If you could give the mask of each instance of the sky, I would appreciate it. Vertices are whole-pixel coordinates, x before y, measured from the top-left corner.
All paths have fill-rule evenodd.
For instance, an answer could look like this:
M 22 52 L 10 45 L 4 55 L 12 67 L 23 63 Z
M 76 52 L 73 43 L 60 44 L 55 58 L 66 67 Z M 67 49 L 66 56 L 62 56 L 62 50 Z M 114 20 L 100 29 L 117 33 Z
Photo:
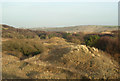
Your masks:
M 12 0 L 4 0 L 2 4 L 2 23 L 5 24 L 11 25 L 17 27 L 23 27 L 27 28 L 34 27 L 61 27 L 68 26 L 85 25 L 118 25 L 118 5 L 117 1 L 119 0 L 83 0 L 63 0 L 50 0 L 47 2 L 48 0 L 44 0 L 44 3 L 43 0 L 34 0 L 34 2 L 32 2 L 33 0 Z M 16 2 L 19 1 L 21 2 Z M 67 2 L 64 2 L 65 1 Z
M 118 2 L 120 0 L 0 0 L 3 2 Z

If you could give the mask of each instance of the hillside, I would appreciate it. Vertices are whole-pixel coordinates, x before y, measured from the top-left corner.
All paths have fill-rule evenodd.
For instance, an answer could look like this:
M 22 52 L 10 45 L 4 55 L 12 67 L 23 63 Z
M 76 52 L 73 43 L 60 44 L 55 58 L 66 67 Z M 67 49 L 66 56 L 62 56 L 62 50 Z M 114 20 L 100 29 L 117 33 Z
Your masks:
M 20 60 L 16 57 L 11 55 L 9 55 L 5 52 L 3 52 L 3 58 L 2 56 L 3 62 L 3 67 L 2 65 L 3 71 L 3 78 L 12 79 L 19 78 L 23 78 L 40 79 L 85 79 L 83 78 L 90 79 L 114 79 L 120 77 L 118 76 L 119 70 L 119 66 L 117 62 L 112 59 L 111 58 L 111 57 L 105 54 L 103 53 L 105 52 L 100 51 L 97 49 L 93 47 L 88 47 L 84 45 L 76 45 L 72 43 L 68 43 L 63 40 L 59 38 L 54 38 L 50 40 L 57 40 L 53 42 L 44 43 L 45 46 L 50 48 L 51 47 L 53 46 L 53 48 L 48 50 L 43 53 L 24 60 Z M 61 42 L 59 42 L 60 40 Z M 60 43 L 62 42 L 62 44 Z M 15 69 L 12 69 L 13 68 Z
M 84 35 L 83 33 L 71 34 L 66 33 L 62 32 L 59 33 L 55 32 L 35 31 L 27 29 L 16 29 L 16 28 L 5 25 L 3 25 L 2 28 L 3 29 L 2 36 L 2 78 L 5 79 L 82 79 L 103 79 L 108 80 L 115 79 L 119 79 L 120 75 L 119 60 L 120 55 L 116 58 L 115 58 L 110 54 L 112 49 L 113 53 L 119 55 L 119 52 L 117 47 L 118 43 L 116 43 L 116 33 L 112 35 L 110 41 L 113 40 L 110 43 L 111 46 L 107 46 L 107 44 L 106 44 L 106 49 L 105 47 L 104 43 L 105 41 L 99 44 L 102 48 L 102 44 L 107 51 L 101 49 L 94 46 L 95 47 L 91 46 L 96 44 L 92 42 L 98 42 L 96 41 L 91 41 L 90 39 L 96 38 L 97 40 L 102 40 L 98 35 Z M 90 36 L 89 40 L 83 38 L 88 37 Z M 109 37 L 108 36 L 107 42 L 109 41 Z M 112 45 L 115 46 L 113 50 Z M 102 38 L 104 38 L 104 34 L 103 36 Z M 107 47 L 111 47 L 112 48 L 109 48 Z
M 29 29 L 36 30 L 49 31 L 57 31 L 62 32 L 60 31 L 65 32 L 102 32 L 107 31 L 105 32 L 109 31 L 118 30 L 118 27 L 116 26 L 100 26 L 90 25 L 86 26 L 88 25 L 83 26 L 85 25 L 81 26 L 75 26 L 67 27 L 63 27 L 49 28 L 31 28 Z

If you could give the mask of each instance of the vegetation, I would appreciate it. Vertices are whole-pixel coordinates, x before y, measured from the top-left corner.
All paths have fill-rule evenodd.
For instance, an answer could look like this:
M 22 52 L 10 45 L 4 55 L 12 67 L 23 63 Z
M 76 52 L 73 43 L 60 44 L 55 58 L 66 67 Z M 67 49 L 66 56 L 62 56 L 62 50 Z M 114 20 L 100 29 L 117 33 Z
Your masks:
M 97 44 L 98 39 L 99 39 L 101 38 L 97 35 L 91 35 L 86 37 L 85 38 L 85 44 L 91 46 L 95 46 L 96 42 Z
M 92 35 L 94 34 L 91 35 L 87 35 L 83 38 L 85 38 L 85 44 L 92 47 L 95 47 L 103 51 L 108 53 L 109 54 L 113 57 L 115 58 L 115 60 L 119 61 L 120 55 L 120 47 L 119 36 L 118 38 L 119 34 L 118 33 L 120 32 L 117 31 L 112 31 L 115 33 L 113 35 L 103 34 L 104 35 L 96 34 Z
M 82 33 L 75 34 L 63 32 L 52 32 L 38 31 L 27 30 L 29 29 L 25 30 L 26 29 L 17 29 L 12 27 L 6 26 L 8 25 L 3 25 L 3 29 L 2 36 L 4 38 L 8 38 L 23 39 L 36 39 L 34 38 L 43 39 L 49 39 L 53 37 L 61 37 L 65 39 L 69 42 L 71 42 L 79 44 L 81 43 L 81 40 L 83 42 L 84 37 L 83 39 L 84 34 Z
M 108 53 L 113 54 L 111 55 L 118 54 L 119 56 L 120 52 L 120 47 L 119 43 L 118 39 L 119 41 L 120 32 L 118 31 L 114 31 L 110 32 L 114 34 L 107 34 L 97 33 L 89 34 L 85 34 L 81 32 L 75 33 L 58 32 L 51 32 L 39 31 L 35 31 L 27 29 L 19 29 L 15 28 L 5 25 L 3 25 L 2 29 L 3 29 L 2 33 L 2 37 L 5 38 L 11 38 L 16 40 L 12 41 L 14 40 L 10 41 L 7 41 L 3 43 L 3 52 L 4 50 L 7 51 L 14 51 L 14 52 L 16 51 L 22 53 L 24 53 L 22 54 L 26 56 L 35 55 L 40 53 L 44 50 L 42 48 L 42 44 L 40 44 L 40 42 L 35 43 L 34 41 L 27 41 L 25 40 L 34 39 L 50 39 L 54 37 L 58 37 L 63 38 L 68 42 L 70 42 L 78 44 L 86 44 L 88 46 L 95 47 Z
M 114 32 L 109 34 L 97 33 L 91 33 L 87 34 L 80 32 L 69 33 L 63 32 L 54 32 L 36 31 L 24 29 L 18 29 L 11 27 L 5 25 L 5 26 L 1 27 L 3 28 L 2 37 L 3 37 L 2 42 L 3 53 L 2 57 L 3 67 L 2 73 L 3 75 L 3 79 L 10 78 L 15 78 L 13 79 L 19 78 L 23 78 L 30 79 L 28 78 L 35 79 L 60 79 L 64 78 L 69 79 L 114 79 L 118 78 L 119 72 L 119 66 L 118 62 L 114 61 L 114 59 L 110 59 L 112 55 L 115 59 L 115 60 L 119 61 L 120 55 L 119 37 L 117 36 L 119 35 L 117 31 L 112 31 Z M 32 56 L 35 56 L 31 58 L 28 58 Z
M 107 52 L 111 54 L 120 53 L 120 48 L 118 38 L 112 38 L 105 36 L 106 37 L 101 37 L 98 41 L 97 40 L 96 47 Z
M 21 54 L 19 53 L 24 54 L 21 56 L 27 56 L 27 57 L 36 55 L 42 53 L 44 50 L 44 46 L 40 43 L 42 42 L 31 41 L 33 40 L 28 40 L 14 39 L 15 40 L 10 40 L 3 42 L 3 51 L 10 51 L 11 54 L 11 52 L 15 54 L 14 55 L 19 57 L 21 55 L 16 54 L 18 53 Z

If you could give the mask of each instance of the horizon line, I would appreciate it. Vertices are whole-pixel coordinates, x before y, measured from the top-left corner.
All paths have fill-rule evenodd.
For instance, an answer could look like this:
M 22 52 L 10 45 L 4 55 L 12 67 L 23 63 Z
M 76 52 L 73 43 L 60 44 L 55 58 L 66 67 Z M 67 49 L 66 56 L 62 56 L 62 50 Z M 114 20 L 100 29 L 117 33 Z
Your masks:
M 52 26 L 46 27 L 48 26 L 44 27 L 46 26 L 40 27 L 26 27 L 28 26 L 24 27 L 20 27 L 16 26 L 3 23 L 4 24 L 0 24 L 1 25 L 6 25 L 17 28 L 57 28 L 61 27 L 59 28 L 65 27 L 69 27 L 82 26 L 120 26 L 118 25 L 75 25 L 63 26 Z

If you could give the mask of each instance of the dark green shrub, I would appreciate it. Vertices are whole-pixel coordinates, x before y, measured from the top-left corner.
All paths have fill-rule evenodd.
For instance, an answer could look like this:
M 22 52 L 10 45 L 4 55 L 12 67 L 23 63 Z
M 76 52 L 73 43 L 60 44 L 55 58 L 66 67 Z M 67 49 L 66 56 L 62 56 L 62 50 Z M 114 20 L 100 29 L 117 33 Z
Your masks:
M 40 39 L 46 39 L 48 37 L 46 35 L 42 35 L 41 34 Z
M 89 35 L 91 36 L 87 36 L 85 39 L 85 44 L 89 46 L 95 46 L 95 44 L 96 44 L 98 39 L 99 39 L 101 38 L 97 35 Z

